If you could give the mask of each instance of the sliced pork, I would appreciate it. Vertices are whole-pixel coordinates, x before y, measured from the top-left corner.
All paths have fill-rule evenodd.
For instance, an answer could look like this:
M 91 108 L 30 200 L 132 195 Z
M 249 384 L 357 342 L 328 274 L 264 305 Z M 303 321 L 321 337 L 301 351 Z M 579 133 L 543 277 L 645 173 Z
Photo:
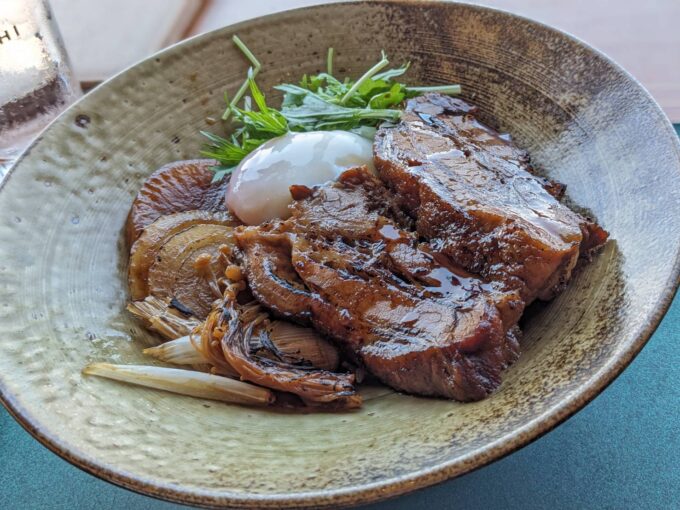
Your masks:
M 476 117 L 477 109 L 461 100 L 436 94 L 430 94 L 410 100 L 399 124 L 379 128 L 374 146 L 376 167 L 381 178 L 393 191 L 402 208 L 415 220 L 417 232 L 429 240 L 432 247 L 455 263 L 489 281 L 499 282 L 505 290 L 519 290 L 522 300 L 527 304 L 536 298 L 549 299 L 566 284 L 580 255 L 587 255 L 606 241 L 607 232 L 558 201 L 565 187 L 534 175 L 527 156 L 510 141 L 482 123 Z
M 513 322 L 505 322 L 502 309 L 512 298 L 458 267 L 437 260 L 429 248 L 407 229 L 410 220 L 401 213 L 381 182 L 365 169 L 354 169 L 344 173 L 336 183 L 307 190 L 295 189 L 296 200 L 289 220 L 257 227 L 238 227 L 234 236 L 242 251 L 242 261 L 251 290 L 256 298 L 273 312 L 284 317 L 313 325 L 341 345 L 347 353 L 382 381 L 396 389 L 416 394 L 448 397 L 466 401 L 484 398 L 499 385 L 501 372 L 519 355 Z

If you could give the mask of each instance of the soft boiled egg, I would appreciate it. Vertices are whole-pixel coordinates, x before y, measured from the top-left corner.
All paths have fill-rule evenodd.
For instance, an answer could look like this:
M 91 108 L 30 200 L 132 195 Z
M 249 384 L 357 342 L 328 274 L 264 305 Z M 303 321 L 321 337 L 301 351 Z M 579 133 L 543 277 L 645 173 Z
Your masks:
M 288 205 L 293 201 L 288 188 L 293 184 L 310 186 L 319 185 L 336 179 L 343 171 L 356 166 L 366 165 L 374 172 L 372 145 L 371 141 L 359 135 L 345 131 L 317 131 L 301 133 L 289 133 L 266 142 L 242 160 L 232 174 L 227 194 L 227 203 L 229 208 L 240 220 L 249 225 L 256 225 L 275 218 L 285 218 L 289 216 Z

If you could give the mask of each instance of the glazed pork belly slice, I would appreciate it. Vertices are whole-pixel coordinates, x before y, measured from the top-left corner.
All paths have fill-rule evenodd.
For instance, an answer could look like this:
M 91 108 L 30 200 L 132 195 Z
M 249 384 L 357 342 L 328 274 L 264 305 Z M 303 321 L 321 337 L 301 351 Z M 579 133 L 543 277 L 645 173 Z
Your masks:
M 318 187 L 313 190 L 294 185 L 292 192 L 296 200 L 291 207 L 292 217 L 282 228 L 307 236 L 320 237 L 330 240 L 341 238 L 350 241 L 356 246 L 371 246 L 372 254 L 371 260 L 390 270 L 382 274 L 383 278 L 404 280 L 431 290 L 438 280 L 433 275 L 442 274 L 445 283 L 449 281 L 449 276 L 459 281 L 468 279 L 480 285 L 501 313 L 506 330 L 515 325 L 523 311 L 524 305 L 517 291 L 504 289 L 496 281 L 486 284 L 460 266 L 450 263 L 447 257 L 440 256 L 429 244 L 419 242 L 417 233 L 413 232 L 413 221 L 399 209 L 394 196 L 383 183 L 364 168 L 360 167 L 344 172 L 336 184 Z M 461 287 L 446 284 L 447 292 L 452 292 Z M 452 270 L 457 275 L 447 276 Z
M 299 236 L 293 244 L 292 257 L 293 266 L 316 298 L 311 304 L 312 322 L 354 354 L 373 375 L 393 388 L 415 394 L 441 396 L 464 401 L 484 398 L 499 385 L 501 372 L 517 355 L 517 345 L 506 335 L 500 315 L 492 303 L 477 286 L 465 289 L 462 285 L 456 286 L 455 297 L 441 298 L 419 296 L 406 285 L 394 286 L 377 270 L 373 276 L 368 272 L 357 272 L 354 265 L 358 259 L 363 265 L 371 262 L 360 258 L 361 253 L 340 241 L 330 244 L 325 241 L 310 242 Z M 341 325 L 340 334 L 327 326 Z
M 395 193 L 402 207 L 415 220 L 418 233 L 429 240 L 433 249 L 469 271 L 508 290 L 517 290 L 526 304 L 537 298 L 549 299 L 565 286 L 580 255 L 588 255 L 606 241 L 608 234 L 596 224 L 573 211 L 558 201 L 564 190 L 563 186 L 533 175 L 527 155 L 507 139 L 477 120 L 475 108 L 460 100 L 436 94 L 429 94 L 410 100 L 399 124 L 379 128 L 374 146 L 375 164 L 381 178 Z
M 396 389 L 415 394 L 439 396 L 465 401 L 483 399 L 499 385 L 502 371 L 518 357 L 518 346 L 513 322 L 506 322 L 501 311 L 517 294 L 499 293 L 477 278 L 452 266 L 440 264 L 402 223 L 409 220 L 399 216 L 382 184 L 364 168 L 344 173 L 337 183 L 312 189 L 298 187 L 292 191 L 297 200 L 288 221 L 257 227 L 240 227 L 235 234 L 251 291 L 261 303 L 280 316 L 308 323 L 333 339 L 380 380 Z M 392 212 L 396 214 L 396 220 L 384 215 Z

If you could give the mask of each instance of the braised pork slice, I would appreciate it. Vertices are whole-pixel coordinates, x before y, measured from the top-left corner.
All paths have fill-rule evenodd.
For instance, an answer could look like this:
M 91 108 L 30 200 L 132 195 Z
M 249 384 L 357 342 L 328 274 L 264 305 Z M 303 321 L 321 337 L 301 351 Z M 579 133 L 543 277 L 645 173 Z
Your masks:
M 482 123 L 475 116 L 477 109 L 460 100 L 436 94 L 428 94 L 409 101 L 400 123 L 395 126 L 383 126 L 378 131 L 374 147 L 375 164 L 381 178 L 394 192 L 402 207 L 415 220 L 417 232 L 429 240 L 434 250 L 469 271 L 508 290 L 517 290 L 526 304 L 536 298 L 549 299 L 566 284 L 580 255 L 586 255 L 606 241 L 608 234 L 597 225 L 557 201 L 563 192 L 563 186 L 533 175 L 527 155 L 510 141 Z
M 517 294 L 500 291 L 460 268 L 438 258 L 407 229 L 410 220 L 401 213 L 381 182 L 364 168 L 344 172 L 337 183 L 312 189 L 295 188 L 291 218 L 283 222 L 256 227 L 238 227 L 234 235 L 242 251 L 242 261 L 251 290 L 261 303 L 278 315 L 304 322 L 310 322 L 319 330 L 332 338 L 374 375 L 390 386 L 414 394 L 441 396 L 466 401 L 484 398 L 499 385 L 501 372 L 518 357 L 518 347 L 514 326 L 518 314 L 507 313 L 511 306 L 522 307 Z

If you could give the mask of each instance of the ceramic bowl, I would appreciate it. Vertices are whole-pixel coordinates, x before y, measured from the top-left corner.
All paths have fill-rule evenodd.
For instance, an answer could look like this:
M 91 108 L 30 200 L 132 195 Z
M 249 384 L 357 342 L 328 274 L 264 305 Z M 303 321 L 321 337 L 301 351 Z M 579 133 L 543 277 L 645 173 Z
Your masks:
M 326 5 L 263 17 L 196 37 L 156 54 L 106 82 L 70 108 L 38 138 L 4 182 L 0 191 L 0 396 L 11 413 L 44 445 L 83 469 L 121 486 L 165 499 L 206 506 L 287 508 L 358 504 L 394 496 L 462 474 L 501 457 L 544 434 L 590 401 L 628 365 L 650 336 L 666 310 L 678 285 L 680 238 L 680 146 L 671 125 L 648 93 L 629 75 L 603 55 L 570 36 L 536 22 L 491 9 L 451 3 L 371 2 Z M 485 401 L 469 404 L 401 395 L 381 387 L 365 389 L 366 405 L 359 412 L 296 414 L 226 405 L 82 376 L 81 368 L 90 362 L 143 363 L 142 348 L 155 341 L 125 312 L 126 290 L 123 226 L 130 203 L 144 178 L 163 163 L 197 156 L 202 142 L 198 130 L 220 128 L 209 121 L 223 110 L 223 91 L 235 92 L 248 66 L 229 38 L 237 32 L 264 64 L 258 80 L 265 90 L 280 80 L 291 81 L 324 67 L 327 46 L 335 47 L 337 72 L 355 76 L 374 63 L 383 48 L 395 63 L 411 60 L 409 79 L 414 84 L 462 83 L 465 98 L 479 105 L 485 117 L 530 151 L 538 168 L 567 185 L 570 203 L 587 208 L 611 234 L 611 241 L 554 302 L 535 308 L 525 322 L 521 359 L 506 374 L 501 389 Z

